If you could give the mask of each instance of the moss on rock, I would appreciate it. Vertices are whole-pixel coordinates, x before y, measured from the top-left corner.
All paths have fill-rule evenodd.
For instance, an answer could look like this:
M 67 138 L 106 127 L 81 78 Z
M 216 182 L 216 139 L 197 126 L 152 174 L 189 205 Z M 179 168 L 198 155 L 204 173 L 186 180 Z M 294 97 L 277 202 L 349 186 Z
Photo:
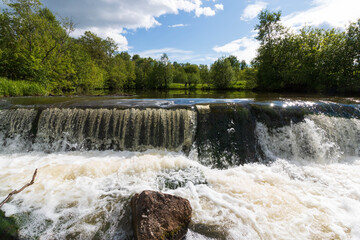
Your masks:
M 4 212 L 2 211 L 0 211 L 0 239 L 4 240 L 8 240 L 19 239 L 18 236 L 18 230 L 19 230 L 15 220 L 14 217 L 6 217 Z

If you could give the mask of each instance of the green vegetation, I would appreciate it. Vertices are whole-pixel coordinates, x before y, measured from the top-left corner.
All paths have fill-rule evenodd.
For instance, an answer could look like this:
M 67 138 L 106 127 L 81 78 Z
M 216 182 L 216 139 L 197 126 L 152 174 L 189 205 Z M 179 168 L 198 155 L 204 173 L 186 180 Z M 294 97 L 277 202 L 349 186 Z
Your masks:
M 6 217 L 3 211 L 0 210 L 0 238 L 4 240 L 16 239 L 20 239 L 18 237 L 18 227 L 14 218 L 12 217 Z
M 266 91 L 321 92 L 328 93 L 359 93 L 360 87 L 360 19 L 355 23 L 350 24 L 346 31 L 342 31 L 335 29 L 323 29 L 306 27 L 295 33 L 281 25 L 280 20 L 281 12 L 274 12 L 262 11 L 259 16 L 260 23 L 254 28 L 259 31 L 257 38 L 261 44 L 256 58 L 252 66 L 257 69 L 256 82 L 259 90 Z
M 3 78 L 0 77 L 0 96 L 41 96 L 46 95 L 48 94 L 45 88 L 45 87 L 40 84 L 35 82 L 23 81 L 14 81 Z
M 233 83 L 226 88 L 226 90 L 250 90 L 253 88 L 248 88 L 247 83 L 246 81 L 239 81 Z M 192 91 L 192 89 L 197 90 L 215 90 L 217 89 L 214 84 L 205 84 L 201 83 L 199 84 L 198 84 L 194 87 L 191 88 Z M 181 90 L 189 88 L 184 86 L 186 85 L 183 83 L 172 83 L 169 85 L 169 89 L 172 90 L 176 90 L 178 89 Z
M 67 92 L 79 94 L 92 92 L 97 89 L 121 90 L 140 89 L 212 89 L 216 88 L 245 89 L 248 85 L 243 83 L 247 74 L 240 69 L 240 64 L 235 57 L 223 58 L 218 60 L 219 63 L 225 62 L 227 68 L 224 72 L 217 64 L 210 68 L 206 65 L 198 65 L 187 63 L 170 62 L 168 56 L 164 53 L 160 60 L 149 58 L 142 58 L 138 55 L 131 56 L 126 52 L 118 52 L 116 43 L 111 38 L 103 39 L 88 30 L 83 36 L 77 39 L 70 37 L 70 33 L 74 30 L 72 21 L 65 19 L 58 20 L 51 11 L 42 5 L 39 0 L 15 0 L 3 1 L 7 6 L 0 14 L 0 96 L 11 96 L 61 94 Z M 231 74 L 224 81 L 220 81 L 222 72 Z M 242 67 L 247 66 L 243 60 Z
M 70 37 L 74 24 L 68 19 L 59 19 L 38 0 L 1 0 L 8 6 L 0 12 L 0 96 L 50 95 L 67 93 L 86 94 L 102 89 L 127 91 L 135 89 L 197 89 L 208 90 L 221 89 L 244 90 L 342 93 L 360 92 L 360 21 L 351 24 L 344 32 L 334 29 L 305 28 L 295 33 L 280 24 L 281 13 L 262 11 L 259 16 L 260 23 L 254 28 L 259 32 L 257 38 L 260 42 L 257 56 L 250 65 L 232 56 L 219 58 L 211 66 L 171 62 L 165 52 L 160 59 L 143 58 L 138 55 L 131 56 L 126 52 L 119 52 L 117 44 L 110 38 L 103 39 L 89 31 L 77 39 Z

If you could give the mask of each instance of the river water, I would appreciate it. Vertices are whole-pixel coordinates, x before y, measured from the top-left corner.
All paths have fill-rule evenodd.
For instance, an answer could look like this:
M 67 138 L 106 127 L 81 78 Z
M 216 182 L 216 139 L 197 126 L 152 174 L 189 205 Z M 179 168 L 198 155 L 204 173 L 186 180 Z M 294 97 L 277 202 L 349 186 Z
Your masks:
M 2 99 L 0 118 L 0 199 L 5 198 L 8 193 L 30 181 L 33 171 L 38 167 L 38 174 L 34 184 L 12 198 L 2 209 L 9 216 L 14 216 L 20 226 L 20 234 L 23 239 L 132 239 L 129 202 L 133 194 L 149 189 L 177 195 L 188 199 L 193 209 L 193 215 L 187 239 L 360 239 L 360 105 L 357 99 L 272 98 L 268 99 L 240 98 L 202 98 L 126 99 L 118 97 L 102 98 L 29 98 Z

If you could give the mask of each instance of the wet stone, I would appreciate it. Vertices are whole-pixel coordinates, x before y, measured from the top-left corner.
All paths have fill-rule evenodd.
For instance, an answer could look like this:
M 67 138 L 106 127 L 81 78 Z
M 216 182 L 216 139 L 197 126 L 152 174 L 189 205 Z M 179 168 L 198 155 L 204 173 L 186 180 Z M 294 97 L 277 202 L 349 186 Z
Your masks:
M 131 201 L 132 213 L 134 236 L 136 240 L 165 239 L 170 239 L 177 240 L 183 239 L 186 235 L 191 218 L 192 209 L 188 200 L 177 196 L 162 193 L 153 191 L 144 191 L 140 194 L 135 194 Z

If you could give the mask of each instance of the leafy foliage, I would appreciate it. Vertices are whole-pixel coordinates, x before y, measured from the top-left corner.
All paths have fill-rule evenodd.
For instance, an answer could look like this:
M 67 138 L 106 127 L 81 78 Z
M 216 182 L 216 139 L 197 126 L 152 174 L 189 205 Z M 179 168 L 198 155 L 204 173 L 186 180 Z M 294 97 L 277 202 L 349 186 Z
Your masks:
M 229 89 L 255 89 L 263 91 L 279 91 L 345 93 L 360 92 L 360 19 L 352 24 L 344 31 L 333 29 L 323 29 L 306 27 L 295 33 L 281 25 L 281 12 L 262 11 L 259 15 L 259 22 L 254 29 L 259 33 L 256 38 L 260 43 L 257 56 L 251 64 L 247 64 L 244 60 L 240 61 L 235 56 L 221 57 L 210 66 L 185 63 L 170 62 L 169 56 L 165 53 L 157 60 L 150 58 L 143 58 L 138 55 L 131 56 L 126 52 L 118 52 L 118 46 L 111 37 L 104 39 L 87 30 L 78 40 L 69 36 L 74 29 L 71 20 L 58 18 L 38 0 L 2 0 L 7 6 L 0 14 L 0 95 L 5 96 L 34 95 L 61 94 L 65 92 L 83 93 L 96 89 L 112 89 L 116 90 L 137 89 L 168 89 L 172 83 L 183 84 L 184 88 Z
M 360 40 L 359 21 L 351 24 L 345 32 L 335 29 L 323 29 L 306 27 L 300 30 L 299 33 L 293 33 L 281 25 L 280 20 L 281 12 L 272 12 L 264 11 L 259 14 L 260 23 L 254 28 L 259 31 L 257 38 L 261 44 L 256 58 L 254 62 L 254 66 L 257 70 L 256 83 L 258 89 L 268 91 L 322 92 L 329 93 L 335 93 L 356 92 L 360 91 L 359 72 L 359 52 Z
M 171 63 L 167 54 L 163 54 L 159 60 L 148 58 L 142 58 L 138 55 L 131 56 L 126 52 L 117 52 L 118 47 L 112 38 L 103 39 L 94 33 L 87 31 L 77 39 L 69 37 L 74 28 L 72 22 L 67 19 L 59 19 L 38 0 L 12 0 L 8 1 L 2 0 L 7 6 L 0 14 L 0 77 L 4 77 L 0 82 L 1 92 L 3 96 L 58 94 L 65 92 L 85 93 L 94 89 L 106 88 L 111 89 L 167 89 L 172 82 L 185 84 L 187 88 L 195 88 L 200 83 L 209 85 L 216 82 L 216 86 L 223 88 L 228 87 L 231 81 L 239 80 L 240 72 L 240 63 L 236 57 L 231 56 L 228 60 L 232 69 L 228 68 L 228 63 L 224 65 L 215 63 L 212 75 L 207 65 L 198 65 L 187 63 L 183 64 Z M 225 72 L 224 78 L 220 75 Z
M 215 61 L 215 62 L 211 67 L 211 75 L 213 82 L 214 86 L 219 89 L 224 89 L 228 87 L 233 80 L 234 82 L 234 72 L 232 67 L 231 62 L 228 58 L 222 58 Z

